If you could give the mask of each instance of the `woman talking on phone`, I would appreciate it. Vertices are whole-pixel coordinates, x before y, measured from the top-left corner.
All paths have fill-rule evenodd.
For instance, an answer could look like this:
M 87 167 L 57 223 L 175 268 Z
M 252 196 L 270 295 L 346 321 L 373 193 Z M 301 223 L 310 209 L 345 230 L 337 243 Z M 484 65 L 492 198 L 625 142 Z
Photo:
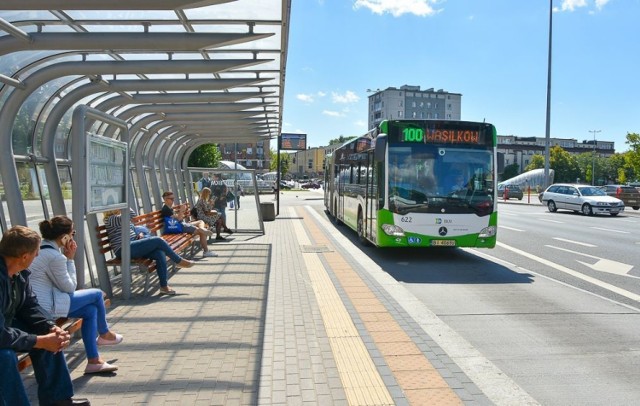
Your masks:
M 103 291 L 93 288 L 76 290 L 77 284 L 75 264 L 73 259 L 76 253 L 77 245 L 73 238 L 75 234 L 72 220 L 65 216 L 55 216 L 49 220 L 45 220 L 39 223 L 40 232 L 43 238 L 39 254 L 34 260 L 29 268 L 31 272 L 31 284 L 41 306 L 55 318 L 64 317 L 82 318 L 82 337 L 88 361 L 84 374 L 112 372 L 119 368 L 115 365 L 109 364 L 101 358 L 98 352 L 98 346 L 119 344 L 123 339 L 122 335 L 111 332 L 106 320 Z

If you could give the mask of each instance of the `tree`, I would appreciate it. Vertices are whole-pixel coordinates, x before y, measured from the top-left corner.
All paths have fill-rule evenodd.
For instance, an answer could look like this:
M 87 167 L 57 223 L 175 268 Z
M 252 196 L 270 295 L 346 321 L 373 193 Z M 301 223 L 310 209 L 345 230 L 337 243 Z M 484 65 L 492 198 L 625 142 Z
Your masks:
M 632 172 L 631 176 L 634 178 L 629 180 L 633 181 L 637 181 L 640 177 L 640 134 L 636 133 L 627 133 L 626 138 L 626 144 L 630 144 L 630 150 L 626 152 L 625 161 L 625 167 L 629 168 Z
M 519 169 L 519 165 L 516 163 L 514 163 L 509 165 L 505 166 L 504 170 L 502 174 L 501 179 L 502 181 L 507 180 L 518 175 Z
M 543 155 L 541 155 L 535 154 L 537 155 L 533 155 L 531 159 L 529 164 L 525 167 L 525 171 L 529 171 L 535 169 L 539 169 L 544 168 L 545 164 L 545 159 Z
M 282 153 L 281 151 L 280 158 L 281 162 L 280 167 L 281 177 L 289 172 L 290 164 L 290 158 L 291 158 L 289 153 Z M 278 156 L 275 150 L 271 149 L 271 155 L 273 158 L 270 163 L 270 171 L 277 171 L 278 165 Z
M 188 166 L 193 167 L 212 168 L 216 168 L 219 166 L 219 162 L 222 160 L 222 156 L 217 146 L 213 144 L 205 144 L 196 148 L 189 157 L 188 162 Z
M 346 142 L 354 139 L 358 137 L 355 136 L 345 137 L 342 135 L 340 135 L 339 138 L 330 140 L 329 143 L 329 145 L 339 144 L 343 144 L 346 143 Z
M 557 144 L 550 149 L 550 168 L 554 169 L 554 182 L 575 182 L 581 175 L 576 158 L 570 154 Z

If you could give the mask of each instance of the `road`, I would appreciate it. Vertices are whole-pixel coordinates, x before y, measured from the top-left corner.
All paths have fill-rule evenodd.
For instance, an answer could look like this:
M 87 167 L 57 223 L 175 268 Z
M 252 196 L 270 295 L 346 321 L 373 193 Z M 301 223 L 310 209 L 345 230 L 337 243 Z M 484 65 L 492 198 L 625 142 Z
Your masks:
M 549 213 L 544 206 L 500 203 L 499 244 L 494 250 L 443 249 L 421 253 L 415 250 L 383 250 L 359 245 L 355 234 L 344 226 L 338 230 L 396 280 L 401 283 L 434 314 L 542 405 L 635 405 L 640 398 L 640 258 L 637 254 L 640 243 L 638 232 L 640 217 L 631 212 L 617 217 L 587 217 L 567 212 Z M 309 201 L 319 212 L 323 213 L 322 201 Z M 445 351 L 460 351 L 444 346 Z

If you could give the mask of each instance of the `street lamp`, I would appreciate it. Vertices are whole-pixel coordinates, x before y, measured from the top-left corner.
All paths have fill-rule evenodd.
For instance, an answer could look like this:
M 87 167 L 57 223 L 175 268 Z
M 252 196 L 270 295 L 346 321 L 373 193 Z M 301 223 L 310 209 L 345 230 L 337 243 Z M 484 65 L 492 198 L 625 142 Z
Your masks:
M 596 146 L 596 133 L 598 133 L 602 131 L 600 130 L 589 130 L 589 132 L 593 133 L 593 138 L 594 142 L 593 147 L 592 166 L 592 185 L 595 185 L 595 166 Z

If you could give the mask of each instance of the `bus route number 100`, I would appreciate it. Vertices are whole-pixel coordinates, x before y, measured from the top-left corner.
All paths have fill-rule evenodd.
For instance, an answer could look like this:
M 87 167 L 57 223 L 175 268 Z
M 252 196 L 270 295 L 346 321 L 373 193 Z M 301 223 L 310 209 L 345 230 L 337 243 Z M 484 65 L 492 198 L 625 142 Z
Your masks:
M 423 142 L 424 138 L 424 130 L 420 128 L 405 128 L 402 132 L 404 137 L 403 141 L 406 142 Z

